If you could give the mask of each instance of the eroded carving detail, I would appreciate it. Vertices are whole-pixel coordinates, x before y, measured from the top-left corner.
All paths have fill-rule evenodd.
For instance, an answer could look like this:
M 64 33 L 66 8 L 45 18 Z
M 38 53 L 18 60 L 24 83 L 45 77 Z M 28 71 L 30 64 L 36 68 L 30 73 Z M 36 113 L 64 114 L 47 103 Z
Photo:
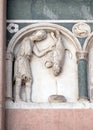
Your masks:
M 67 101 L 65 97 L 61 95 L 51 95 L 48 100 L 49 100 L 50 103 L 59 103 L 66 102 Z

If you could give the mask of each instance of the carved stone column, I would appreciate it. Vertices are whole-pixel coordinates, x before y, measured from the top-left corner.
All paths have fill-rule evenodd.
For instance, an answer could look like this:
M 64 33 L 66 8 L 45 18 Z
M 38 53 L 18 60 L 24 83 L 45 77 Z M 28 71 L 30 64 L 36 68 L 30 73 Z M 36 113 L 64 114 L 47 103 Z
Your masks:
M 7 53 L 6 58 L 6 65 L 7 63 L 6 70 L 6 74 L 7 72 L 6 77 L 6 96 L 7 100 L 12 100 L 12 68 L 11 70 L 12 66 L 13 62 L 12 64 L 13 60 L 13 57 L 11 53 Z
M 79 100 L 82 99 L 88 99 L 88 94 L 87 81 L 87 59 L 88 53 L 86 52 L 81 51 L 83 52 L 77 52 L 76 56 L 77 54 L 78 64 L 78 78 L 79 92 Z
M 5 48 L 6 40 L 5 42 L 6 37 L 5 34 L 6 30 L 5 32 L 6 20 L 6 14 L 5 16 L 6 9 L 5 11 L 6 7 L 5 0 L 0 0 L 0 130 L 4 130 L 4 125 L 5 127 L 4 120 L 4 89 L 6 84 L 5 83 L 5 67 L 6 69 L 5 64 Z

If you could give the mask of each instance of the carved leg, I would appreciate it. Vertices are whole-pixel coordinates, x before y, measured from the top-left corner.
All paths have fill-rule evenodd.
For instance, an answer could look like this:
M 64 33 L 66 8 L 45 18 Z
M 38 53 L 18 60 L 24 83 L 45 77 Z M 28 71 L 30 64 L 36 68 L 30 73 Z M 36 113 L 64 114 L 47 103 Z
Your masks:
M 27 102 L 31 102 L 31 87 L 32 83 L 33 82 L 30 81 L 26 82 L 25 90 L 26 94 L 26 100 Z
M 15 102 L 19 102 L 22 101 L 20 97 L 21 84 L 21 80 L 22 79 L 18 78 L 17 77 L 15 86 L 14 90 L 14 94 Z

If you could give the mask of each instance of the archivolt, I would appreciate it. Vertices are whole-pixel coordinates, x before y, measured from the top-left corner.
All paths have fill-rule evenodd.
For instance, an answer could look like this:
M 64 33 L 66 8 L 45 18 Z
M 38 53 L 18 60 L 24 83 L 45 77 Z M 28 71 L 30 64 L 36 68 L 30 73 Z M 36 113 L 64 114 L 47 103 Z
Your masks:
M 93 31 L 86 40 L 83 47 L 83 50 L 88 52 L 90 49 L 91 48 L 93 47 Z
M 8 47 L 7 51 L 8 53 L 12 53 L 13 55 L 14 49 L 16 45 L 17 44 L 26 36 L 32 32 L 36 30 L 44 29 L 51 30 L 53 31 L 57 29 L 57 30 L 61 30 L 59 31 L 70 40 L 71 40 L 71 42 L 75 47 L 77 52 L 82 50 L 82 48 L 79 41 L 78 40 L 73 34 L 73 33 L 69 31 L 69 30 L 62 26 L 56 24 L 44 23 L 38 23 L 30 25 L 29 25 L 25 27 L 19 31 L 18 30 L 18 34 L 17 32 L 10 41 Z

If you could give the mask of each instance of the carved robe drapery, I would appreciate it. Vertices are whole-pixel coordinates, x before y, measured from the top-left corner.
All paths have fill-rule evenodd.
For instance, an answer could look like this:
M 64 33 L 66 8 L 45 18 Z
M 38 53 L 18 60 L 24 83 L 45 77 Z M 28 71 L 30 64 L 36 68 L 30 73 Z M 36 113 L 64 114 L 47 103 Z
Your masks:
M 30 63 L 32 52 L 32 46 L 28 39 L 25 39 L 21 44 L 21 46 L 19 52 L 15 61 L 14 74 L 14 79 L 15 79 L 17 78 L 15 77 L 20 78 L 24 80 L 31 80 L 32 79 L 31 72 Z

